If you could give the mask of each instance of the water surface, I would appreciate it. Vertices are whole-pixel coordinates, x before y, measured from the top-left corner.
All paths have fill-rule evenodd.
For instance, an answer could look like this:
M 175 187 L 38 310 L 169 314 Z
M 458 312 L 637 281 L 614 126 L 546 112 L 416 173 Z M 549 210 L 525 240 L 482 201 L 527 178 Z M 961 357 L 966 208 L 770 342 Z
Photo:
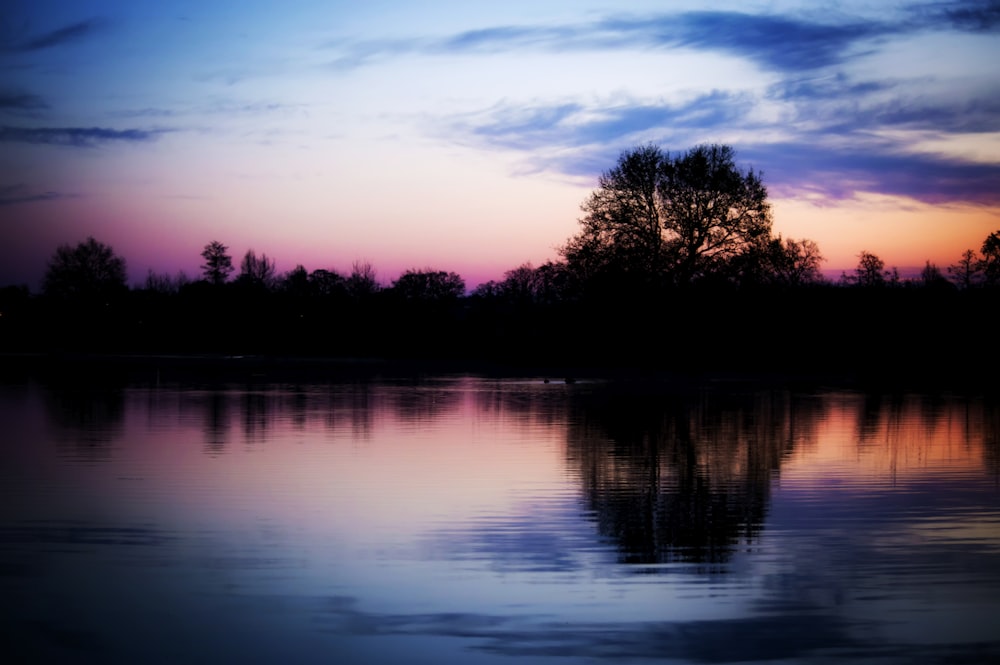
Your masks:
M 945 663 L 1000 659 L 1000 412 L 994 399 L 960 394 L 872 394 L 842 390 L 789 391 L 714 384 L 674 391 L 599 382 L 564 383 L 461 376 L 314 384 L 251 383 L 170 385 L 27 381 L 0 386 L 0 416 L 5 424 L 0 462 L 0 599 L 5 643 L 21 662 L 356 662 L 363 663 L 774 662 Z

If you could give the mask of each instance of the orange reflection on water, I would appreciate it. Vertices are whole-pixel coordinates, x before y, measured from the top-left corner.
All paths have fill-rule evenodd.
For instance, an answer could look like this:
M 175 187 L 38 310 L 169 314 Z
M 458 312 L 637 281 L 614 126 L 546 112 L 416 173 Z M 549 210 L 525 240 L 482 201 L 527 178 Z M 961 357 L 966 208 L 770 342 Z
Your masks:
M 984 444 L 990 437 L 997 438 L 991 414 L 981 402 L 943 398 L 930 402 L 926 396 L 876 396 L 847 393 L 830 396 L 824 400 L 823 413 L 817 421 L 813 438 L 794 448 L 782 465 L 781 484 L 786 487 L 795 484 L 808 485 L 832 481 L 866 486 L 887 485 L 940 478 L 951 478 L 969 474 L 981 476 L 983 472 L 995 473 L 995 454 Z

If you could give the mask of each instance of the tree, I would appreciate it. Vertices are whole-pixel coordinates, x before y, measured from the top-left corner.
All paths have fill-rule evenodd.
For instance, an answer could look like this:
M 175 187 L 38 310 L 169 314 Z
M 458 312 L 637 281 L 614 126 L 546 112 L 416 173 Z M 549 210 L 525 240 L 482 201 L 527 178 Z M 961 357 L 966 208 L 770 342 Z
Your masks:
M 863 250 L 859 255 L 859 262 L 855 270 L 854 283 L 863 287 L 877 287 L 886 285 L 886 276 L 884 273 L 884 261 L 874 254 Z
M 971 249 L 967 249 L 961 256 L 958 262 L 948 267 L 948 272 L 957 286 L 961 289 L 967 289 L 977 285 L 982 281 L 982 262 L 977 255 L 975 251 Z
M 391 284 L 393 292 L 399 297 L 408 302 L 439 303 L 453 302 L 465 294 L 465 282 L 457 273 L 441 271 L 409 269 Z
M 273 286 L 275 279 L 275 262 L 263 253 L 259 257 L 253 249 L 248 249 L 241 262 L 241 269 L 238 281 L 245 284 L 266 288 Z
M 349 294 L 356 299 L 361 299 L 366 298 L 380 291 L 381 287 L 377 280 L 377 273 L 373 265 L 368 260 L 362 261 L 353 262 L 351 274 L 347 277 L 345 286 Z
M 985 283 L 991 286 L 1000 286 L 1000 229 L 990 234 L 985 240 L 980 250 L 982 254 L 981 267 Z
M 67 244 L 60 245 L 50 260 L 44 278 L 43 290 L 46 295 L 62 299 L 72 299 L 78 301 L 92 301 L 106 299 L 126 290 L 126 260 L 115 254 L 112 247 L 99 242 L 89 236 L 86 240 L 73 247 Z
M 734 149 L 725 145 L 701 145 L 674 157 L 653 145 L 645 145 L 623 152 L 614 168 L 601 175 L 598 187 L 582 205 L 581 231 L 567 243 L 562 252 L 568 263 L 585 278 L 602 273 L 630 276 L 648 282 L 659 282 L 664 277 L 677 284 L 688 284 L 721 271 L 734 259 L 756 248 L 771 237 L 771 214 L 766 191 L 759 173 L 736 167 Z
M 205 259 L 205 263 L 201 266 L 205 280 L 215 285 L 220 285 L 225 283 L 233 269 L 231 257 L 226 253 L 228 248 L 219 241 L 212 241 L 205 246 L 201 254 L 201 256 Z

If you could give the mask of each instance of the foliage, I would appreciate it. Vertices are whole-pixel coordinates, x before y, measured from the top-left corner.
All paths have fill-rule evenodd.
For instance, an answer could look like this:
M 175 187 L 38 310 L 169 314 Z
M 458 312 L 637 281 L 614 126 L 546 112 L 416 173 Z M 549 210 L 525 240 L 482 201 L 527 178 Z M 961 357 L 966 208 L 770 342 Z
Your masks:
M 99 300 L 110 297 L 126 290 L 126 260 L 116 255 L 111 246 L 99 242 L 90 236 L 86 240 L 73 247 L 67 244 L 59 246 L 48 264 L 44 279 L 43 289 L 45 294 L 55 298 L 80 301 Z
M 980 250 L 982 254 L 981 267 L 984 279 L 987 285 L 994 286 L 1000 286 L 1000 229 L 990 234 L 985 240 Z
M 392 285 L 393 294 L 407 302 L 439 303 L 456 301 L 465 294 L 465 282 L 457 273 L 441 271 L 411 269 L 404 272 Z
M 734 149 L 725 145 L 701 145 L 674 157 L 651 144 L 623 152 L 615 167 L 601 175 L 598 187 L 582 205 L 581 231 L 561 250 L 569 265 L 586 280 L 601 274 L 621 275 L 632 281 L 656 284 L 664 281 L 684 285 L 731 270 L 731 262 L 758 249 L 770 239 L 771 215 L 766 189 L 758 172 L 737 168 Z
M 228 248 L 219 241 L 212 241 L 204 247 L 201 256 L 205 259 L 205 263 L 201 266 L 205 280 L 215 285 L 220 285 L 226 282 L 233 269 L 231 257 L 226 253 Z

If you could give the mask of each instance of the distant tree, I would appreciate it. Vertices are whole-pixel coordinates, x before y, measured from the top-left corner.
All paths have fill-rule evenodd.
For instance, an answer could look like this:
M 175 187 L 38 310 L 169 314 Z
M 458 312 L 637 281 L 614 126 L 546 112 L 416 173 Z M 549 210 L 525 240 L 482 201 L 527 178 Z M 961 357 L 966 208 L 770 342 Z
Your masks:
M 335 271 L 323 269 L 316 269 L 309 276 L 310 291 L 316 295 L 322 297 L 327 297 L 346 292 L 346 279 L 340 274 Z
M 677 284 L 689 284 L 726 267 L 727 263 L 770 238 L 771 214 L 766 191 L 758 172 L 737 168 L 734 149 L 725 145 L 702 145 L 673 157 L 652 144 L 622 152 L 615 167 L 601 175 L 598 187 L 582 206 L 581 231 L 561 250 L 568 263 L 584 277 L 598 273 L 623 274 L 654 282 L 667 278 Z
M 985 240 L 980 250 L 982 254 L 981 267 L 985 283 L 991 286 L 1000 286 L 1000 229 L 990 234 Z
M 366 298 L 380 291 L 381 287 L 377 280 L 377 273 L 371 262 L 358 260 L 353 263 L 351 273 L 346 280 L 346 287 L 347 291 L 352 297 L 361 299 Z
M 253 249 L 249 249 L 242 259 L 238 281 L 242 283 L 270 289 L 275 283 L 275 262 L 265 254 L 257 255 Z
M 886 276 L 884 272 L 884 261 L 874 254 L 867 251 L 862 251 L 859 255 L 859 261 L 855 271 L 853 283 L 859 286 L 866 287 L 878 287 L 886 285 Z
M 71 299 L 79 301 L 90 301 L 106 299 L 126 290 L 126 260 L 116 255 L 111 246 L 99 242 L 89 236 L 86 240 L 73 247 L 67 244 L 60 245 L 48 263 L 44 278 L 43 291 L 48 296 L 63 299 Z
M 392 283 L 392 290 L 395 295 L 405 301 L 412 302 L 437 303 L 454 302 L 465 294 L 465 282 L 457 273 L 431 270 L 420 270 L 410 269 L 401 274 L 399 278 Z
M 300 263 L 296 267 L 282 276 L 279 281 L 281 290 L 287 294 L 299 297 L 309 295 L 311 291 L 308 272 Z
M 227 246 L 218 241 L 212 241 L 206 245 L 201 254 L 201 256 L 205 259 L 205 263 L 201 266 L 205 280 L 215 285 L 220 285 L 226 282 L 233 269 L 231 257 L 227 253 Z
M 168 273 L 158 274 L 149 268 L 146 278 L 143 283 L 142 289 L 151 292 L 163 294 L 176 294 L 191 281 L 184 271 L 179 271 L 174 277 Z
M 955 284 L 961 289 L 967 289 L 978 285 L 982 280 L 982 262 L 973 249 L 967 249 L 961 256 L 958 262 L 948 267 L 948 272 Z
M 923 287 L 936 289 L 947 288 L 955 289 L 954 287 L 945 277 L 937 265 L 927 260 L 921 272 L 920 283 Z
M 733 262 L 733 270 L 729 272 L 731 279 L 744 284 L 759 284 L 780 285 L 796 287 L 824 282 L 820 267 L 824 259 L 816 242 L 808 239 L 798 240 L 784 239 L 779 235 L 757 245 Z

